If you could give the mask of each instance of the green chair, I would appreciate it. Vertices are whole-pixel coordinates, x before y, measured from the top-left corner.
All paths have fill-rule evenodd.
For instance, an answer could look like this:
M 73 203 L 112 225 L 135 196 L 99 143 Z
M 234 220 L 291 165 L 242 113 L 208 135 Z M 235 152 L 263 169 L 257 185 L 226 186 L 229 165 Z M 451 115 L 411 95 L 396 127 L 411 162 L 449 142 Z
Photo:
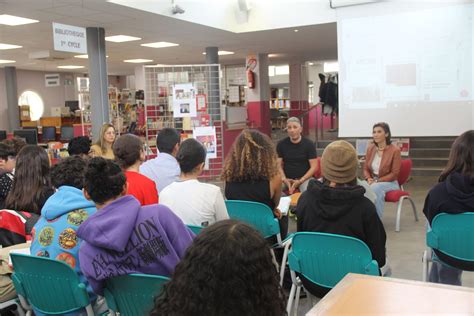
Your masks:
M 379 268 L 377 262 L 372 259 L 371 251 L 365 243 L 356 238 L 340 235 L 324 233 L 310 232 L 298 232 L 293 235 L 291 242 L 291 249 L 288 255 L 288 260 L 292 281 L 292 285 L 287 306 L 287 312 L 290 316 L 295 300 L 294 312 L 296 315 L 299 301 L 300 291 L 303 285 L 300 279 L 296 275 L 297 272 L 313 283 L 326 288 L 333 288 L 347 273 L 355 273 L 379 276 Z
M 70 266 L 63 262 L 47 258 L 12 253 L 11 256 L 14 272 L 12 276 L 12 280 L 23 308 L 27 311 L 27 315 L 32 315 L 32 308 L 43 313 L 57 315 L 72 312 L 82 308 L 86 309 L 87 315 L 94 315 L 89 296 L 85 285 L 81 283 L 77 274 Z
M 425 250 L 423 256 L 423 281 L 427 282 L 429 270 L 429 263 L 433 261 L 442 262 L 431 249 L 435 249 L 439 252 L 454 259 L 465 261 L 473 269 L 468 271 L 474 271 L 474 212 L 468 212 L 459 214 L 451 214 L 443 213 L 439 214 L 432 220 L 431 227 L 427 232 L 426 237 L 427 245 L 429 249 Z
M 148 315 L 153 306 L 154 297 L 160 293 L 164 284 L 169 281 L 169 278 L 161 276 L 141 274 L 132 274 L 128 275 L 118 276 L 107 280 L 104 292 L 107 304 L 112 315 L 120 312 L 120 315 L 133 316 L 137 316 Z
M 262 203 L 238 200 L 226 200 L 225 203 L 230 218 L 242 221 L 256 228 L 262 235 L 265 239 L 276 235 L 278 246 L 282 243 L 279 224 L 277 219 L 274 217 L 273 212 L 268 206 Z
M 185 225 L 196 235 L 198 235 L 205 227 L 193 225 Z

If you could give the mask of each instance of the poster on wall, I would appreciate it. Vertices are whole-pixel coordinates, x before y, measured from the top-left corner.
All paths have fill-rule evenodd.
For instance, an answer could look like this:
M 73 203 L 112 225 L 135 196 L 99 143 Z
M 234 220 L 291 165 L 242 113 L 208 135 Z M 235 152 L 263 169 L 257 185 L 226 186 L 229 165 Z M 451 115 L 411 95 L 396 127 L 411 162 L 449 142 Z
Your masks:
M 406 157 L 409 156 L 410 144 L 410 139 L 408 138 L 394 138 L 396 139 L 392 139 L 392 143 L 400 149 L 401 155 L 402 156 Z
M 177 84 L 173 86 L 173 117 L 196 117 L 197 113 L 196 106 L 196 91 L 194 87 L 191 83 L 186 84 Z
M 195 127 L 193 131 L 193 137 L 198 141 L 206 148 L 207 154 L 207 158 L 217 158 L 217 145 L 216 130 L 214 126 L 211 127 L 209 126 L 205 127 Z
M 206 112 L 207 110 L 207 99 L 206 94 L 198 94 L 196 95 L 197 111 L 200 112 Z

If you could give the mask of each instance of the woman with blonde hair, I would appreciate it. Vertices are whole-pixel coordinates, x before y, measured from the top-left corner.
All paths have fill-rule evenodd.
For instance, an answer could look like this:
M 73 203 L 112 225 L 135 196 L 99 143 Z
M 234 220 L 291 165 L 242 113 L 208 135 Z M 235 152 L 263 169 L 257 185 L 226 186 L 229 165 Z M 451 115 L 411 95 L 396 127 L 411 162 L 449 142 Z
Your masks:
M 288 221 L 287 217 L 282 217 L 281 213 L 277 207 L 279 203 L 281 195 L 282 180 L 277 163 L 277 156 L 275 147 L 269 137 L 255 130 L 244 130 L 235 141 L 225 162 L 222 178 L 225 182 L 225 197 L 229 200 L 244 200 L 263 203 L 267 205 L 273 210 L 275 217 L 279 218 L 281 234 L 283 238 L 286 234 L 288 226 Z
M 95 144 L 91 146 L 91 157 L 102 157 L 108 159 L 114 159 L 115 157 L 113 151 L 113 145 L 116 138 L 115 129 L 113 125 L 109 123 L 104 123 L 101 129 L 100 135 Z

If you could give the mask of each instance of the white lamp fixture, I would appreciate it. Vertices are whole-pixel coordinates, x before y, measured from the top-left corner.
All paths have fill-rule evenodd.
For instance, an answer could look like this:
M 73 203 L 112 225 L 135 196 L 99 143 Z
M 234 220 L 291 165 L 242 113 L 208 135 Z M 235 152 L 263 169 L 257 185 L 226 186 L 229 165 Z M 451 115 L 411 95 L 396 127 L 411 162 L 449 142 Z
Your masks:
M 87 59 L 88 59 L 88 55 L 86 54 L 84 55 L 75 55 L 74 58 Z M 107 59 L 109 56 L 106 56 Z
M 2 14 L 1 16 L 0 14 L 0 24 L 12 26 L 15 26 L 28 24 L 40 22 L 37 20 L 20 17 L 6 14 Z
M 13 49 L 20 48 L 23 46 L 9 44 L 1 43 L 0 44 L 0 50 L 4 50 Z
M 155 48 L 161 48 L 170 47 L 179 46 L 179 44 L 169 42 L 165 42 L 161 41 L 163 42 L 157 42 L 151 43 L 141 44 L 141 46 Z
M 62 65 L 64 66 L 59 66 L 56 68 L 63 69 L 80 69 L 85 68 L 84 66 L 72 65 Z
M 218 53 L 219 56 L 226 55 L 231 55 L 236 53 L 229 51 L 219 50 Z M 206 52 L 201 53 L 204 55 L 206 55 Z
M 124 60 L 124 62 L 129 63 L 144 63 L 153 62 L 153 60 L 147 59 L 131 59 L 127 60 Z
M 114 42 L 118 43 L 132 41 L 141 40 L 141 38 L 137 37 L 130 36 L 124 35 L 114 35 L 116 36 L 111 36 L 105 37 L 105 40 L 110 42 Z
M 0 59 L 0 64 L 3 64 L 14 63 L 17 61 L 11 60 L 4 60 Z

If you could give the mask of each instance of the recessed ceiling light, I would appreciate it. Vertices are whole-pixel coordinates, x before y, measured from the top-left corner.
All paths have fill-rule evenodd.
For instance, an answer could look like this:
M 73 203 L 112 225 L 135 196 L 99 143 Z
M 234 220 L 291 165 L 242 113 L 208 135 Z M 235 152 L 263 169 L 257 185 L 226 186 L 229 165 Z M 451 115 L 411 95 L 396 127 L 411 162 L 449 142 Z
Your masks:
M 9 44 L 1 43 L 0 44 L 0 50 L 4 50 L 13 49 L 20 48 L 23 46 Z
M 222 50 L 224 51 L 219 50 L 218 53 L 219 56 L 224 55 L 231 55 L 235 53 L 230 51 L 226 51 Z M 206 55 L 206 52 L 201 53 L 204 55 Z
M 313 62 L 309 62 L 308 64 L 309 66 L 313 66 L 315 64 Z
M 57 68 L 62 69 L 80 69 L 85 68 L 84 66 L 72 65 L 66 65 L 62 66 L 58 66 Z
M 83 59 L 88 59 L 88 55 L 86 54 L 84 55 L 76 55 L 73 57 Z M 106 56 L 107 59 L 109 56 Z
M 296 29 L 295 28 L 294 32 L 298 32 L 300 30 Z
M 142 39 L 138 37 L 136 37 L 124 35 L 114 35 L 116 36 L 111 36 L 105 37 L 106 42 L 107 41 L 121 43 L 119 42 L 124 42 L 140 40 Z
M 0 64 L 14 63 L 17 61 L 11 60 L 4 60 L 0 59 Z
M 179 44 L 167 42 L 153 42 L 155 43 L 151 43 L 141 44 L 141 46 L 149 47 L 154 48 L 163 48 L 168 47 L 179 46 Z
M 2 14 L 1 16 L 0 14 L 0 24 L 8 25 L 10 26 L 14 26 L 28 24 L 40 22 L 37 20 L 26 18 L 20 17 L 6 14 Z
M 127 60 L 124 60 L 124 62 L 131 63 L 146 63 L 151 62 L 154 60 L 146 59 L 131 59 Z

